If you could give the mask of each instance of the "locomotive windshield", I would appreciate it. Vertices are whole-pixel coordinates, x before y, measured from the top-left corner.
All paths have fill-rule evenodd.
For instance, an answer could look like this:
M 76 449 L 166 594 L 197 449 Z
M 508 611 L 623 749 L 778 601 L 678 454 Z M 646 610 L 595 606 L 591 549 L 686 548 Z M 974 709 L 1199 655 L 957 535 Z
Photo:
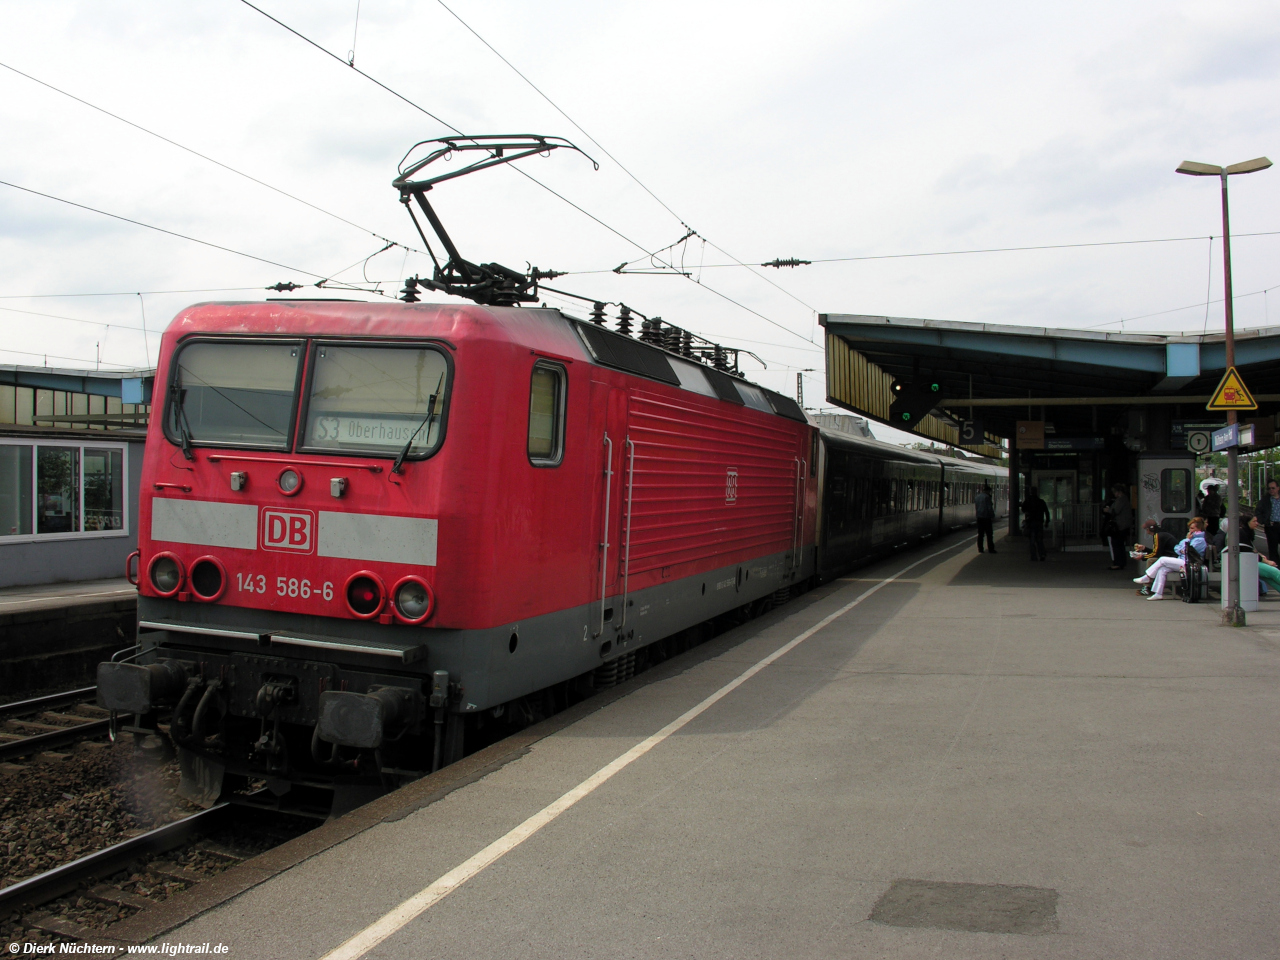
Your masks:
M 441 439 L 445 398 L 449 386 L 447 362 L 439 350 L 429 347 L 319 344 L 316 351 L 308 405 L 303 449 L 314 451 L 360 453 L 396 457 L 407 447 L 409 457 L 422 458 L 435 450 Z
M 166 418 L 166 431 L 175 442 L 244 446 L 280 450 L 288 450 L 302 352 L 302 342 L 254 341 L 194 341 L 181 346 L 175 359 Z

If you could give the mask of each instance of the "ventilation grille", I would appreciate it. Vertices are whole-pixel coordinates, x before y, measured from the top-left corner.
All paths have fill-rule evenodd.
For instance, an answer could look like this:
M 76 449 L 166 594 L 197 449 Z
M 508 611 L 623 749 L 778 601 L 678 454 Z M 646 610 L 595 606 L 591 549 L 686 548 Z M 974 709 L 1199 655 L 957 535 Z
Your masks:
M 646 377 L 679 386 L 680 382 L 663 352 L 648 345 L 596 326 L 580 324 L 579 330 L 595 357 L 601 364 L 629 371 Z

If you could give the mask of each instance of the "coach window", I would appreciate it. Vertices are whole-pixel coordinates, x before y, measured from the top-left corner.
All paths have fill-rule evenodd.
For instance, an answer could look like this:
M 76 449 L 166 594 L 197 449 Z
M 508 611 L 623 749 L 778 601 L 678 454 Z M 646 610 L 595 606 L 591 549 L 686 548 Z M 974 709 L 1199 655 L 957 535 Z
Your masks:
M 531 381 L 527 450 L 530 462 L 535 466 L 554 466 L 560 464 L 563 454 L 563 442 L 566 384 L 565 370 L 561 365 L 539 360 L 534 366 Z
M 1191 480 L 1189 469 L 1163 469 L 1161 476 L 1161 512 L 1169 514 L 1185 514 L 1191 510 L 1190 494 Z

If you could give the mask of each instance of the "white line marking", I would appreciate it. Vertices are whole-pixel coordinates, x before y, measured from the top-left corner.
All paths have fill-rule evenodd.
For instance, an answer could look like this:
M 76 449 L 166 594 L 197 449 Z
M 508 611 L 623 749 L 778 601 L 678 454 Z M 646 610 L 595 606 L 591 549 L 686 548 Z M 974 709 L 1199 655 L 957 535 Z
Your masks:
M 967 539 L 963 542 L 933 553 L 912 563 L 866 590 L 856 598 L 768 655 L 685 713 L 627 751 L 513 829 L 323 956 L 320 960 L 357 960 L 499 859 L 520 845 L 611 778 L 658 745 L 757 674 L 885 586 L 899 579 L 910 570 L 934 558 L 969 544 Z

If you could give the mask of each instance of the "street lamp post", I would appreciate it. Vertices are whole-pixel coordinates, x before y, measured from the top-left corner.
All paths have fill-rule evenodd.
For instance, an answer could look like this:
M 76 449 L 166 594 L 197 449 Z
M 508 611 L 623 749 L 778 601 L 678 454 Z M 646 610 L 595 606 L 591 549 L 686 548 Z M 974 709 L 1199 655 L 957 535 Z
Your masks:
M 1234 366 L 1234 342 L 1232 288 L 1228 202 L 1228 176 L 1250 173 L 1269 168 L 1273 164 L 1267 158 L 1262 157 L 1224 167 L 1185 160 L 1176 170 L 1177 173 L 1198 176 L 1219 176 L 1221 184 L 1223 235 L 1225 329 L 1225 362 L 1227 370 Z M 1246 624 L 1245 611 L 1240 607 L 1239 566 L 1239 529 L 1238 446 L 1230 446 L 1228 450 L 1228 521 L 1227 540 L 1229 563 L 1229 575 L 1226 587 L 1226 604 L 1222 619 L 1223 625 L 1242 626 Z M 1237 423 L 1237 415 L 1235 411 L 1227 411 L 1228 425 Z

